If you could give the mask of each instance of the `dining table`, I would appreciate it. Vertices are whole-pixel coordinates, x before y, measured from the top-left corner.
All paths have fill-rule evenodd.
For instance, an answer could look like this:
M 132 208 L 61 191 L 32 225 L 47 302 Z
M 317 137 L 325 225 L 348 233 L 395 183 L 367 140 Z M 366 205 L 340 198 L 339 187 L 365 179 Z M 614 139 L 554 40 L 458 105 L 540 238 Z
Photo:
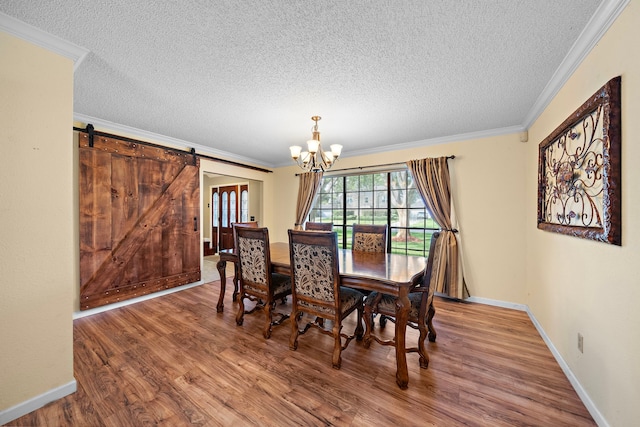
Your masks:
M 396 369 L 396 382 L 401 389 L 406 389 L 408 385 L 408 373 L 406 357 L 406 327 L 411 306 L 408 296 L 412 289 L 421 282 L 426 264 L 426 257 L 388 253 L 379 253 L 356 251 L 349 249 L 338 249 L 341 285 L 362 290 L 379 292 L 397 297 L 395 331 Z M 269 245 L 272 268 L 273 272 L 291 275 L 289 248 L 289 244 L 284 242 L 274 242 Z M 220 291 L 217 307 L 217 312 L 222 312 L 224 308 L 224 298 L 226 290 L 226 262 L 237 263 L 237 255 L 233 249 L 219 251 L 219 260 L 216 266 L 220 274 Z M 237 298 L 238 280 L 236 267 L 234 278 L 234 286 L 233 301 Z

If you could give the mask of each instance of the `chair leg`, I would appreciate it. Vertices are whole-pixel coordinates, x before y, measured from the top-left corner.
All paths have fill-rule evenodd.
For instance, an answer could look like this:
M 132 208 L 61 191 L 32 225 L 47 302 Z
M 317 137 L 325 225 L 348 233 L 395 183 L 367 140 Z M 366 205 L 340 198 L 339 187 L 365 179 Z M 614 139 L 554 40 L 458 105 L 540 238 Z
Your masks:
M 432 322 L 433 318 L 435 314 L 435 309 L 433 305 L 433 304 L 428 308 L 427 319 L 428 331 L 429 331 L 428 335 L 428 339 L 431 343 L 436 341 L 437 334 Z
M 263 331 L 263 335 L 265 339 L 269 339 L 271 335 L 272 327 L 272 314 L 273 304 L 271 303 L 265 303 L 263 308 L 265 315 L 265 325 Z
M 236 323 L 239 327 L 243 324 L 244 310 L 244 299 L 242 295 L 238 295 L 238 301 L 239 305 L 238 310 L 236 317 Z
M 420 367 L 423 369 L 427 369 L 429 366 L 429 355 L 426 350 L 424 346 L 424 341 L 427 336 L 427 329 L 425 325 L 419 326 L 420 332 L 420 336 L 418 339 L 418 352 L 420 355 Z
M 340 322 L 335 322 L 333 326 L 334 348 L 332 358 L 332 366 L 336 369 L 340 369 L 341 365 L 341 352 L 342 348 L 341 337 L 341 332 L 342 326 Z
M 388 318 L 387 316 L 381 314 L 379 320 L 380 328 L 383 329 L 387 326 L 386 325 Z
M 362 321 L 364 308 L 362 302 L 360 302 L 357 309 L 357 325 L 355 331 L 356 340 L 358 341 L 362 341 L 363 337 L 363 328 Z
M 363 344 L 365 348 L 369 348 L 372 341 L 371 334 L 372 329 L 373 325 L 373 317 L 372 308 L 370 304 L 364 304 L 364 312 L 363 316 L 365 321 L 365 331 L 363 340 Z
M 290 337 L 289 348 L 292 350 L 296 350 L 298 345 L 297 340 L 299 333 L 299 320 L 303 313 L 301 312 L 296 312 L 294 309 L 291 316 L 291 322 L 292 328 Z
M 424 343 L 428 333 L 426 323 L 424 320 L 419 320 L 418 323 L 419 334 L 418 345 L 419 361 L 421 369 L 427 369 L 429 362 L 429 357 L 426 351 Z
M 234 290 L 232 296 L 232 301 L 237 301 L 237 300 L 239 293 L 239 272 L 238 267 L 236 262 L 234 265 L 234 278 L 233 276 Z

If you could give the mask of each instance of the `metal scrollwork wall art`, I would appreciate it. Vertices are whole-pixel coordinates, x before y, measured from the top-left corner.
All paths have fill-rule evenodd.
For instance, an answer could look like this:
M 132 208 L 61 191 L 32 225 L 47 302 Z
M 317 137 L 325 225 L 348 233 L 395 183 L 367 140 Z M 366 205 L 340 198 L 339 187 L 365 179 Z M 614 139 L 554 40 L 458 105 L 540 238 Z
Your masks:
M 539 145 L 538 202 L 538 228 L 544 230 L 600 241 L 621 246 L 621 109 L 620 96 L 621 78 L 619 76 L 610 80 L 544 140 Z

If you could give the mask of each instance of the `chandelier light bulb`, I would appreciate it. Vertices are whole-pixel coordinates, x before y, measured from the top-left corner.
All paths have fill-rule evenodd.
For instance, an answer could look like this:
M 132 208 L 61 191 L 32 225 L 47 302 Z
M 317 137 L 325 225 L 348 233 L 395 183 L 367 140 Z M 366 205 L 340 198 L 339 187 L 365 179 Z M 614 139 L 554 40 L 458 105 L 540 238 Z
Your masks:
M 319 141 L 315 140 L 312 139 L 312 140 L 307 141 L 308 151 L 313 154 L 315 154 L 318 150 L 319 145 L 320 145 Z
M 297 160 L 300 156 L 302 148 L 303 147 L 297 146 L 292 146 L 288 148 L 290 148 L 291 156 L 294 160 Z

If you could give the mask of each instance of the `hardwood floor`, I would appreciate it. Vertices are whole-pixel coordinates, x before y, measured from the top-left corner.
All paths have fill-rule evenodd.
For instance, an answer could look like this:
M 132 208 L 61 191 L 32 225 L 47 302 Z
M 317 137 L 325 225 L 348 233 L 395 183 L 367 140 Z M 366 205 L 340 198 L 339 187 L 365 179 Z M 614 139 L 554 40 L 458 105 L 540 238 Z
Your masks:
M 434 325 L 438 334 L 436 343 L 427 343 L 431 363 L 427 370 L 420 370 L 417 353 L 409 353 L 409 389 L 402 391 L 395 385 L 395 357 L 393 348 L 374 344 L 368 349 L 354 340 L 342 354 L 342 369 L 331 368 L 332 339 L 312 329 L 300 338 L 297 351 L 289 350 L 290 321 L 274 328 L 271 340 L 262 338 L 262 313 L 245 315 L 244 326 L 235 325 L 236 304 L 231 301 L 229 291 L 224 313 L 215 313 L 219 282 L 215 282 L 78 320 L 74 324 L 74 367 L 79 391 L 9 423 L 13 426 L 81 426 L 198 425 L 202 426 L 235 425 L 324 425 L 361 426 L 365 425 L 440 426 L 474 425 L 479 426 L 591 426 L 595 424 L 526 314 L 522 312 L 470 303 L 460 303 L 437 299 Z M 418 332 L 408 328 L 407 341 L 414 344 Z M 344 328 L 349 332 L 354 328 L 353 316 Z M 393 325 L 389 324 L 383 333 L 392 333 Z M 290 307 L 279 305 L 278 310 L 287 311 Z

